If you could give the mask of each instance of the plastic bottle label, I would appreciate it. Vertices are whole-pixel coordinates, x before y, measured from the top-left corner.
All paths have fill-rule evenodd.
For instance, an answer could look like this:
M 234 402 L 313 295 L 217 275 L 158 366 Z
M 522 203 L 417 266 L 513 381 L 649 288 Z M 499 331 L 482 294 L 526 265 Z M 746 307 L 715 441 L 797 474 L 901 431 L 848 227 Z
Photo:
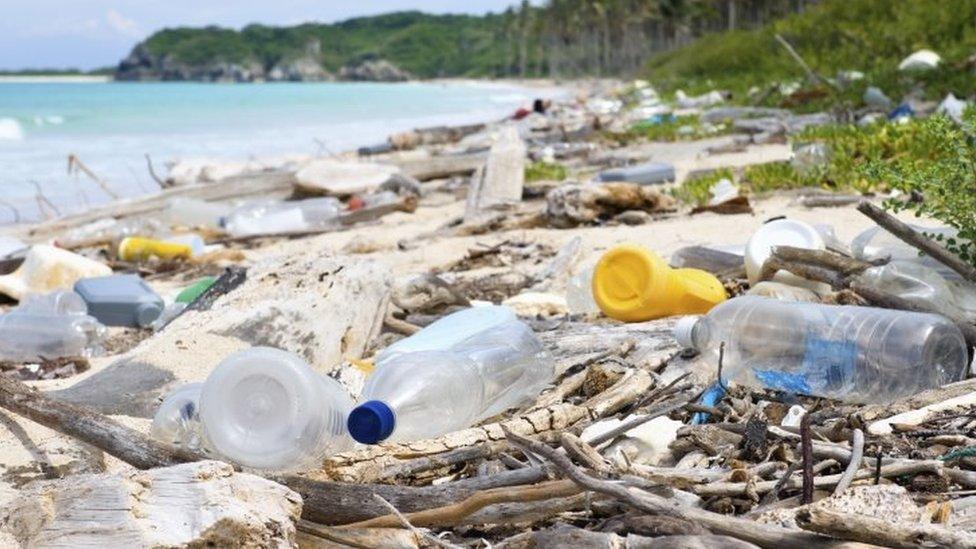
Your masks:
M 755 376 L 762 384 L 771 389 L 807 395 L 824 396 L 843 391 L 853 380 L 857 357 L 857 347 L 854 341 L 834 341 L 808 336 L 806 340 L 804 357 L 799 371 L 789 372 L 773 370 L 755 370 Z

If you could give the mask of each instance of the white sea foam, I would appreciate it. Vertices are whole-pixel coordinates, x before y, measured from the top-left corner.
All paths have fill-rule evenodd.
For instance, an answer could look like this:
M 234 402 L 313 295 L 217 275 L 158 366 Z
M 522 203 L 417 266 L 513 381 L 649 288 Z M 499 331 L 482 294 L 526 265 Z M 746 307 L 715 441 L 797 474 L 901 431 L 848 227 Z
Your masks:
M 60 125 L 64 123 L 64 117 L 57 115 L 50 115 L 46 116 L 33 116 L 33 122 L 35 126 L 42 127 L 47 125 L 51 125 L 55 126 Z
M 16 119 L 10 118 L 0 118 L 0 141 L 22 141 L 24 138 L 24 133 L 20 124 Z

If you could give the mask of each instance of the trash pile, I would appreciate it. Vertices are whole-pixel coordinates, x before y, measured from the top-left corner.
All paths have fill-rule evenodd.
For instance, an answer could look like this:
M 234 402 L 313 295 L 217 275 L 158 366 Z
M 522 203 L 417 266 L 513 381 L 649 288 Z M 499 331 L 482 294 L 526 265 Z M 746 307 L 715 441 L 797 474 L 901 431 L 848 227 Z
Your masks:
M 896 546 L 976 546 L 976 437 L 973 433 L 976 385 L 969 377 L 976 337 L 976 269 L 938 244 L 941 238 L 962 238 L 950 228 L 908 225 L 864 198 L 824 216 L 775 197 L 749 197 L 729 178 L 715 178 L 708 207 L 743 201 L 757 209 L 688 211 L 671 194 L 717 145 L 743 146 L 742 165 L 777 155 L 803 166 L 819 163 L 828 152 L 775 143 L 804 125 L 825 123 L 827 116 L 728 106 L 725 92 L 663 101 L 647 83 L 634 82 L 620 92 L 595 83 L 579 100 L 535 103 L 504 120 L 455 128 L 420 128 L 343 157 L 300 162 L 288 172 L 184 183 L 156 196 L 34 226 L 0 243 L 0 292 L 11 300 L 0 317 L 0 404 L 18 436 L 0 439 L 4 460 L 0 539 L 27 546 L 125 542 L 132 545 L 365 546 L 812 546 L 847 541 Z M 599 138 L 604 128 L 682 116 L 692 110 L 735 133 L 699 142 L 610 146 Z M 561 181 L 528 181 L 527 166 L 532 161 L 559 162 L 571 175 Z M 43 439 L 41 451 L 8 454 L 18 439 Z M 902 64 L 931 64 L 930 56 Z

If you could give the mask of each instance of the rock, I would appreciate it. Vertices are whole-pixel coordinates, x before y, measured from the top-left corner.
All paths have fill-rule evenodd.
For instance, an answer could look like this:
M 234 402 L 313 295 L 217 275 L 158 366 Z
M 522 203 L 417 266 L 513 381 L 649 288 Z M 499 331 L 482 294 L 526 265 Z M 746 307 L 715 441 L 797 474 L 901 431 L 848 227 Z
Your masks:
M 654 189 L 631 183 L 614 183 L 586 184 L 570 183 L 562 186 L 548 193 L 546 215 L 550 224 L 559 228 L 568 228 L 609 219 L 625 211 L 634 210 L 656 213 L 673 210 L 676 206 L 675 199 Z
M 525 177 L 526 147 L 514 124 L 502 127 L 490 150 L 484 169 L 473 178 L 465 213 L 465 222 L 472 222 L 482 215 L 483 211 L 521 202 Z
M 614 217 L 614 220 L 625 225 L 633 226 L 646 224 L 653 221 L 653 217 L 647 212 L 640 210 L 628 210 L 621 213 Z
M 250 269 L 243 284 L 216 300 L 209 310 L 188 310 L 163 330 L 116 360 L 109 366 L 54 394 L 55 398 L 92 407 L 102 413 L 130 415 L 136 417 L 152 417 L 161 397 L 177 384 L 204 380 L 217 363 L 231 353 L 252 346 L 271 346 L 296 353 L 321 372 L 330 373 L 346 358 L 361 358 L 369 341 L 379 332 L 386 311 L 391 283 L 387 268 L 375 261 L 343 256 L 276 256 L 267 259 Z
M 301 57 L 287 62 L 280 62 L 273 67 L 266 75 L 266 80 L 272 81 L 307 82 L 324 81 L 332 79 L 332 74 L 325 70 L 318 61 L 310 57 Z
M 398 307 L 410 313 L 434 313 L 442 311 L 447 307 L 455 305 L 460 306 L 470 306 L 469 301 L 450 284 L 436 275 L 428 273 L 424 273 L 399 279 L 394 284 L 392 292 L 392 302 Z
M 411 74 L 401 69 L 389 61 L 384 59 L 375 59 L 373 60 L 366 60 L 356 65 L 347 65 L 340 70 L 339 76 L 340 80 L 353 81 L 396 82 L 408 81 L 412 78 Z
M 935 69 L 941 62 L 941 56 L 931 50 L 923 49 L 915 52 L 903 59 L 897 68 L 901 71 L 921 71 Z
M 675 440 L 679 429 L 684 423 L 664 417 L 658 417 L 626 432 L 623 439 L 606 448 L 602 453 L 609 458 L 616 459 L 623 453 L 626 457 L 626 461 L 654 466 L 664 464 L 672 460 L 672 455 L 668 445 Z M 622 419 L 614 418 L 599 422 L 584 429 L 581 438 L 588 440 L 618 427 L 624 423 L 640 417 L 642 415 L 631 415 Z
M 296 185 L 301 191 L 310 194 L 336 196 L 340 197 L 370 193 L 376 190 L 393 175 L 399 173 L 399 168 L 390 165 L 361 162 L 347 162 L 336 160 L 328 159 L 314 161 L 306 165 L 296 173 Z
M 24 546 L 107 547 L 196 547 L 219 546 L 252 547 L 292 547 L 296 545 L 296 523 L 302 507 L 302 496 L 282 485 L 250 474 L 235 473 L 230 465 L 211 460 L 156 469 L 118 474 L 78 475 L 54 481 L 41 481 L 30 484 L 7 509 L 2 526 Z

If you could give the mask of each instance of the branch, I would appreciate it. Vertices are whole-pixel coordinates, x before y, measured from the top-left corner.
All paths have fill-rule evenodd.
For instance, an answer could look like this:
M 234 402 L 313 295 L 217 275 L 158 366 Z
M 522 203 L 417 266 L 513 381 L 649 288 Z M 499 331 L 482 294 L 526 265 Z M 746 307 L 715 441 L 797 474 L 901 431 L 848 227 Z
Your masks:
M 837 496 L 843 493 L 851 485 L 855 475 L 862 463 L 864 444 L 865 444 L 863 432 L 859 429 L 854 429 L 852 436 L 852 456 L 850 461 L 835 489 L 833 495 Z
M 837 89 L 835 84 L 834 84 L 817 74 L 802 58 L 796 51 L 789 42 L 784 39 L 778 32 L 775 36 L 775 38 L 786 50 L 791 57 L 804 71 L 806 73 L 809 80 L 828 86 L 835 90 Z
M 976 283 L 976 267 L 967 263 L 941 245 L 885 211 L 877 206 L 867 201 L 862 201 L 856 208 L 883 228 L 906 243 L 920 250 L 958 273 L 969 282 Z

